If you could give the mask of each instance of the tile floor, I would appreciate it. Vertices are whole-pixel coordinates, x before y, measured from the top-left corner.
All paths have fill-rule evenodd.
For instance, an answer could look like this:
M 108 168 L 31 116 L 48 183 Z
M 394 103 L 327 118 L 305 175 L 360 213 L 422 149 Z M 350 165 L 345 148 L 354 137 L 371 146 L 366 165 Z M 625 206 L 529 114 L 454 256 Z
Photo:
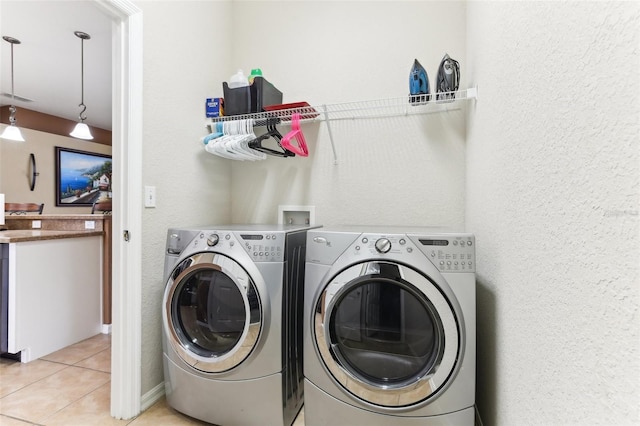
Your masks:
M 43 425 L 48 426 L 106 426 L 116 425 L 149 426 L 202 425 L 206 424 L 171 409 L 163 398 L 137 417 L 130 420 L 116 420 L 110 416 L 110 375 L 111 347 L 109 335 L 98 335 L 26 364 L 0 357 L 0 426 L 11 426 Z M 304 415 L 303 410 L 292 426 L 304 426 Z

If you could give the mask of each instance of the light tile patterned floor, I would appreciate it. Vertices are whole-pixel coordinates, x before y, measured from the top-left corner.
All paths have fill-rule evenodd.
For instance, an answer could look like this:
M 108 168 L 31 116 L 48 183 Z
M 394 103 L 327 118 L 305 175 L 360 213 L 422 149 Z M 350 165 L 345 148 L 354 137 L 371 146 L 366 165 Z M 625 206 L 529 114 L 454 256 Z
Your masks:
M 110 416 L 110 370 L 111 352 L 110 335 L 98 335 L 68 347 L 42 358 L 25 364 L 0 357 L 0 426 L 13 426 L 39 425 L 48 426 L 160 426 L 207 425 L 171 409 L 163 398 L 136 418 L 128 420 L 116 420 Z M 292 426 L 304 426 L 304 412 L 302 411 Z

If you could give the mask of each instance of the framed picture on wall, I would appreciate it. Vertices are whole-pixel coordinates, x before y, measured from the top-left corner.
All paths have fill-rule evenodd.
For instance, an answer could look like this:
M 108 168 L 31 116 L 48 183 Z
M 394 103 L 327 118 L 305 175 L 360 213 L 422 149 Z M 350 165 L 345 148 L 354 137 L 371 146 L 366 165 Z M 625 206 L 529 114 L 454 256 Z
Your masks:
M 100 199 L 111 198 L 112 159 L 110 155 L 88 152 L 55 146 L 56 206 L 92 206 L 94 202 Z

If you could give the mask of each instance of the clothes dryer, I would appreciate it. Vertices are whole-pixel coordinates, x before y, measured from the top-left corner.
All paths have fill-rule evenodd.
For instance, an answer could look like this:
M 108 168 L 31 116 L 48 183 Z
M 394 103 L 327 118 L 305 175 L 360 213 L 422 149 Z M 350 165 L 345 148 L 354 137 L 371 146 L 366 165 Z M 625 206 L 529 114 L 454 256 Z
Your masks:
M 169 406 L 189 416 L 217 425 L 291 425 L 303 403 L 302 346 L 302 301 L 307 227 L 258 225 L 234 225 L 191 228 L 169 229 L 165 262 L 165 289 L 162 307 L 164 367 L 166 395 Z
M 474 425 L 476 324 L 475 315 L 475 240 L 473 234 L 444 232 L 438 229 L 376 228 L 324 228 L 308 231 L 304 313 L 305 425 L 364 425 L 369 426 L 404 425 L 448 425 Z

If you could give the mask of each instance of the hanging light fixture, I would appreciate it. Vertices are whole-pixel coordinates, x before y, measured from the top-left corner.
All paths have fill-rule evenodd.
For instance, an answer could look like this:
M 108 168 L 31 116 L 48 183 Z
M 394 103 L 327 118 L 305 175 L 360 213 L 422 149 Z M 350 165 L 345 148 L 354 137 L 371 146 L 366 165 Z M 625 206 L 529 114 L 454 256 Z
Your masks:
M 87 124 L 83 123 L 86 118 L 85 112 L 86 110 L 86 106 L 84 103 L 84 62 L 83 53 L 84 49 L 83 46 L 84 40 L 87 40 L 91 38 L 89 34 L 79 31 L 75 31 L 74 34 L 81 39 L 81 102 L 78 106 L 82 108 L 79 115 L 79 121 L 70 135 L 76 138 L 88 140 L 92 140 L 93 137 Z
M 6 41 L 11 44 L 11 91 L 12 103 L 9 109 L 10 114 L 9 121 L 10 124 L 4 130 L 0 136 L 2 138 L 10 140 L 24 142 L 25 140 L 22 135 L 20 129 L 16 126 L 15 122 L 16 122 L 15 116 L 16 110 L 14 96 L 14 78 L 13 55 L 13 48 L 15 44 L 21 44 L 20 40 L 7 36 L 1 37 Z

